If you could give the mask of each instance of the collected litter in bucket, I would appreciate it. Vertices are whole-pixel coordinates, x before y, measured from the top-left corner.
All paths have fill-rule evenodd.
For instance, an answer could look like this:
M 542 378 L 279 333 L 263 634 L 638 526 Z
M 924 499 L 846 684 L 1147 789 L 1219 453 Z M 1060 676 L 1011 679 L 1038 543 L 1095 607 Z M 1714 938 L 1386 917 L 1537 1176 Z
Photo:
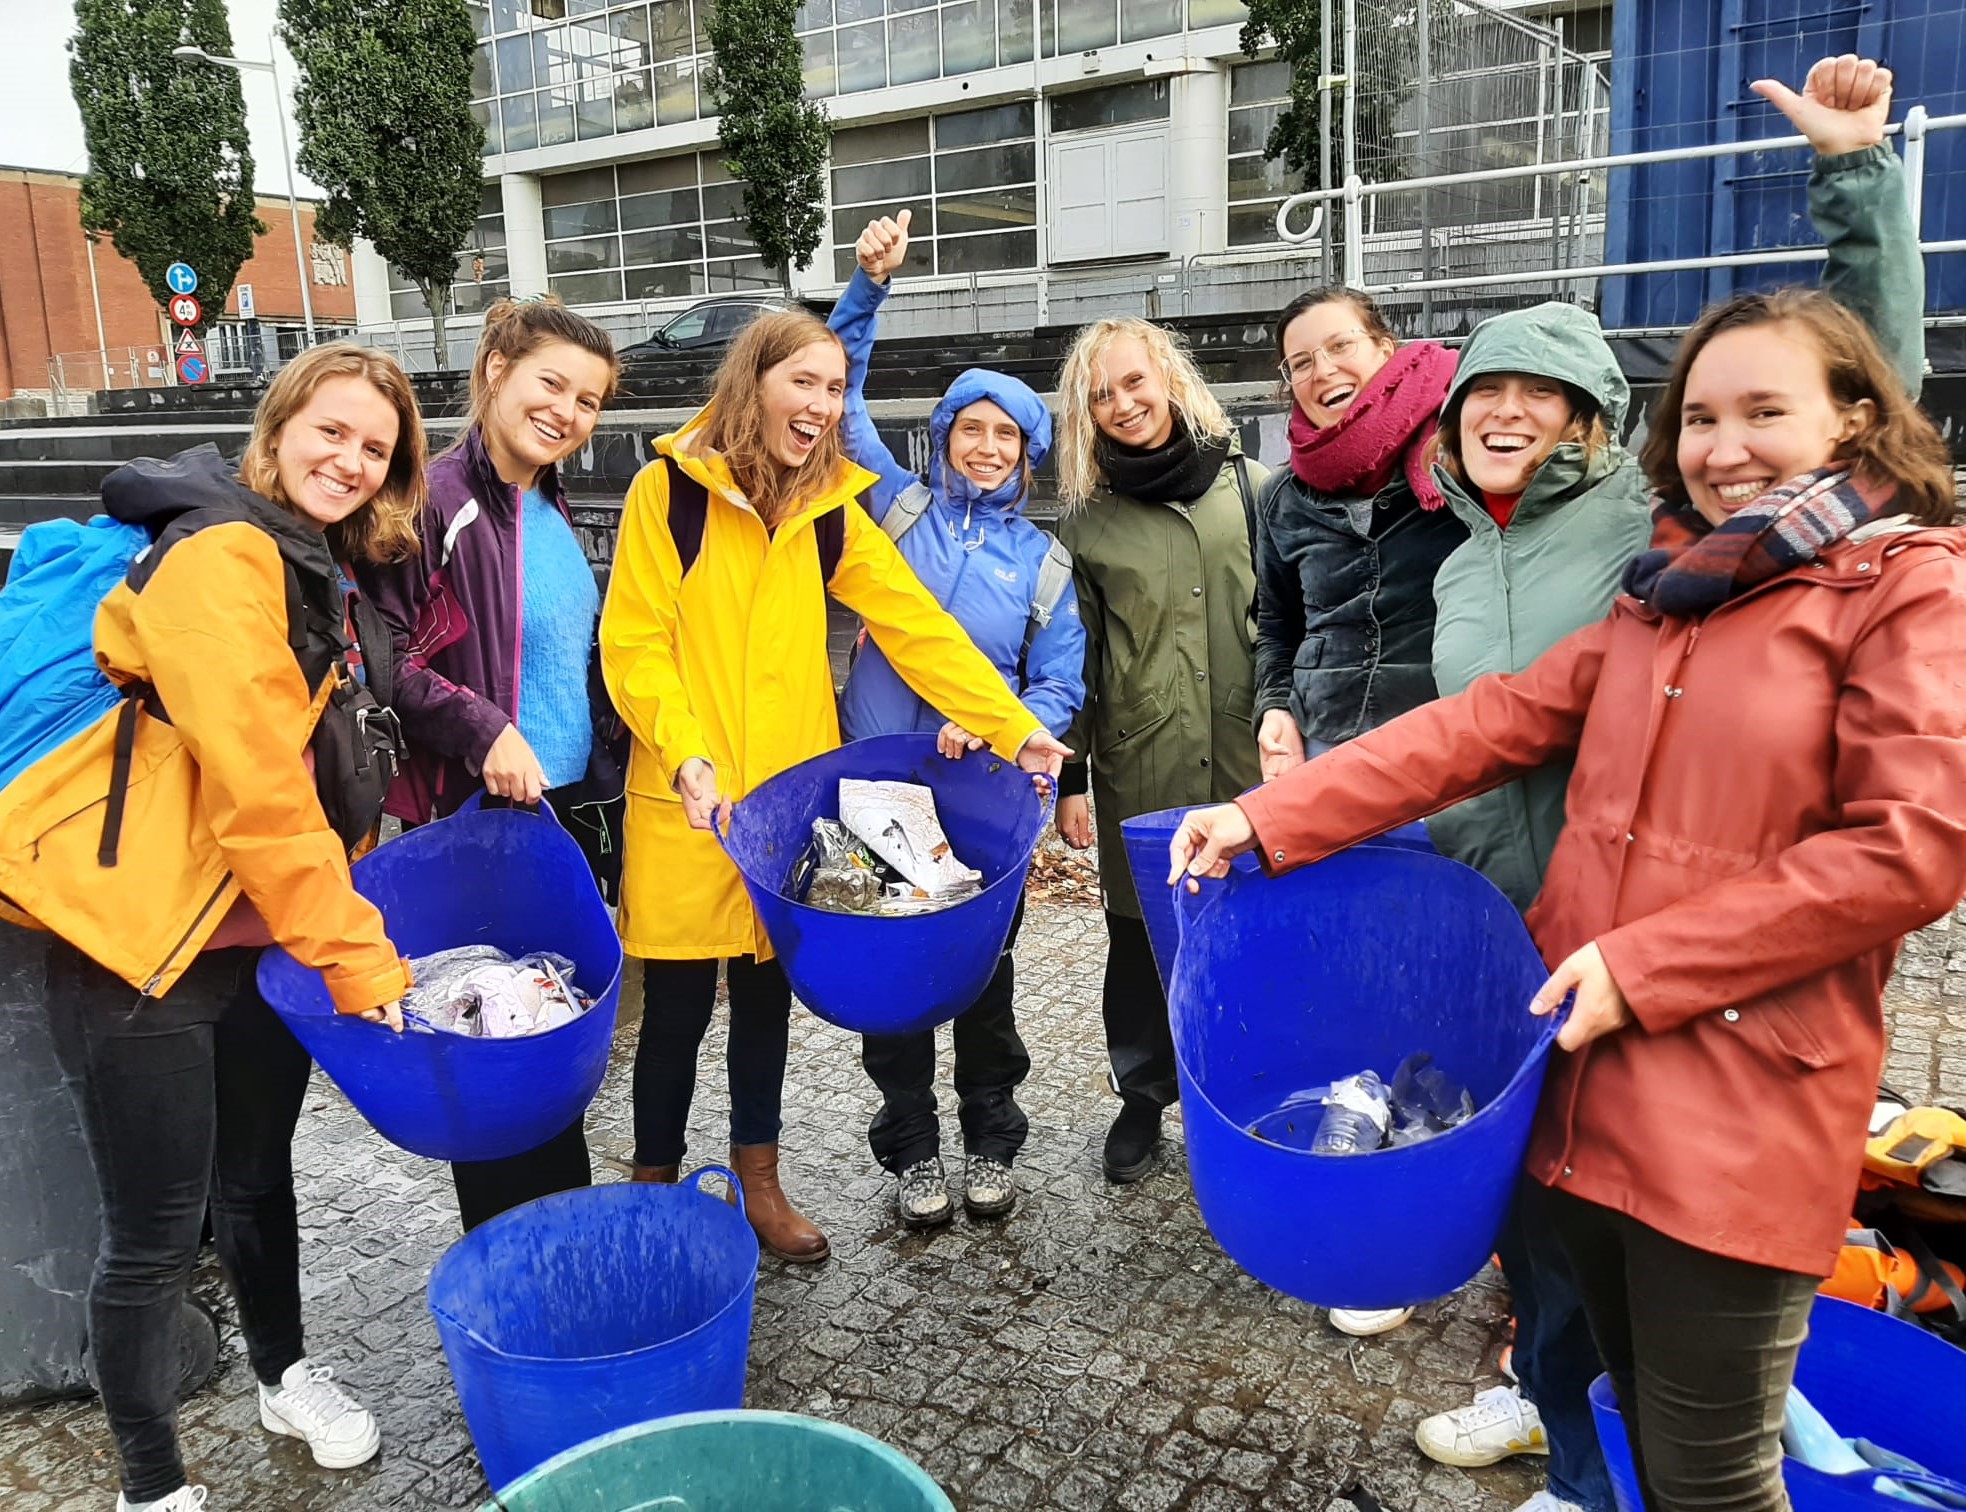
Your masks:
M 791 873 L 789 897 L 832 912 L 903 916 L 940 911 L 979 894 L 982 875 L 959 862 L 939 822 L 932 789 L 916 783 L 843 779 L 839 783 L 840 820 L 814 819 L 812 842 Z
M 1293 1092 L 1276 1108 L 1248 1124 L 1248 1133 L 1275 1145 L 1322 1155 L 1347 1155 L 1418 1143 L 1465 1123 L 1476 1111 L 1471 1092 L 1436 1067 L 1429 1052 L 1416 1052 L 1402 1061 L 1389 1086 L 1371 1069 L 1338 1081 Z
M 445 1031 L 474 1038 L 509 1039 L 534 1035 L 569 1024 L 592 1007 L 592 999 L 570 984 L 576 964 L 565 956 L 538 951 L 516 959 L 493 946 L 475 945 L 442 951 L 410 960 L 415 986 L 402 1003 L 405 1022 L 421 1032 Z
M 1881 1475 L 1870 1483 L 1876 1494 L 1927 1508 L 1966 1509 L 1966 1486 L 1931 1486 L 1932 1474 L 1925 1466 L 1864 1438 L 1843 1438 L 1799 1389 L 1791 1385 L 1787 1396 L 1782 1443 L 1785 1454 L 1829 1475 L 1852 1475 L 1871 1470 L 1908 1474 L 1925 1482 L 1926 1489 Z

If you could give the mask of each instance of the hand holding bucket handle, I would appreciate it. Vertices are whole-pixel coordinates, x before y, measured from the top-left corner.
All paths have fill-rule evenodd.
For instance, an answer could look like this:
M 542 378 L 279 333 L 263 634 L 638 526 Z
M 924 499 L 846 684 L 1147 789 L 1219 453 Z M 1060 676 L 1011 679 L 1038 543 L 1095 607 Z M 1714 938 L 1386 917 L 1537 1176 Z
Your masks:
M 1631 1007 L 1594 941 L 1562 961 L 1529 1003 L 1530 1013 L 1543 1017 L 1557 1011 L 1569 1000 L 1568 1012 L 1559 1021 L 1558 1046 L 1572 1052 L 1598 1038 L 1629 1026 L 1635 1021 Z
M 468 796 L 451 817 L 460 817 L 482 811 L 517 811 L 543 816 L 560 826 L 557 814 L 548 801 L 543 797 L 535 803 L 525 803 L 515 799 L 498 797 L 481 789 Z
M 714 765 L 703 757 L 693 757 L 683 762 L 677 773 L 674 785 L 691 828 L 710 831 L 721 838 L 728 827 L 732 802 L 722 791 Z
M 708 1176 L 721 1178 L 727 1185 L 732 1201 L 740 1217 L 745 1217 L 745 1202 L 741 1181 L 733 1170 L 725 1166 L 709 1165 L 692 1172 L 689 1183 L 699 1191 L 703 1190 L 702 1183 L 704 1177 Z

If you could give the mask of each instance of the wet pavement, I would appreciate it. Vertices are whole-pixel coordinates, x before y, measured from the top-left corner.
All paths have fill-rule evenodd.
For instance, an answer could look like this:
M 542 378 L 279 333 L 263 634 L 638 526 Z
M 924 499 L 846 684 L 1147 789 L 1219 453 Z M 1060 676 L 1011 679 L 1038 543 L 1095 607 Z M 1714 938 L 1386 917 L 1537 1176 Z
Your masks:
M 1360 1487 L 1390 1512 L 1507 1512 L 1541 1484 L 1536 1460 L 1470 1472 L 1431 1464 L 1412 1445 L 1414 1423 L 1496 1382 L 1507 1296 L 1492 1270 L 1391 1334 L 1362 1342 L 1337 1335 L 1319 1314 L 1242 1276 L 1204 1231 L 1189 1193 L 1175 1120 L 1161 1169 L 1136 1187 L 1110 1188 L 1099 1174 L 1099 1142 L 1117 1105 L 1106 1089 L 1098 1001 L 1105 939 L 1096 908 L 1034 896 L 1018 948 L 1020 1018 L 1035 1070 L 1021 1096 L 1032 1134 L 1016 1168 L 1025 1194 L 1011 1217 L 910 1235 L 894 1220 L 891 1182 L 871 1164 L 863 1135 L 876 1104 L 850 1036 L 798 1010 L 795 1016 L 784 1135 L 787 1189 L 830 1234 L 834 1258 L 813 1268 L 765 1260 L 759 1280 L 747 1404 L 836 1418 L 898 1446 L 922 1464 L 963 1508 L 1025 1507 L 1077 1512 L 1353 1511 Z M 384 1447 L 373 1463 L 350 1473 L 318 1470 L 302 1446 L 259 1429 L 251 1375 L 214 1264 L 202 1265 L 197 1286 L 229 1319 L 220 1374 L 183 1409 L 182 1434 L 193 1478 L 211 1486 L 210 1512 L 477 1508 L 488 1496 L 423 1299 L 428 1270 L 457 1232 L 447 1171 L 389 1147 L 318 1077 L 297 1141 L 309 1347 L 378 1412 Z M 84 1400 L 0 1412 L 0 1507 L 7 1512 L 106 1512 L 115 1505 L 114 1457 L 99 1408 Z M 1896 1029 L 1887 1077 L 1906 1093 L 1966 1101 L 1966 914 L 1913 940 L 1891 993 Z M 635 1028 L 627 1021 L 589 1126 L 602 1180 L 621 1179 L 630 1150 L 628 1078 Z M 718 1024 L 691 1119 L 692 1164 L 721 1159 L 727 1115 Z M 943 1034 L 944 1157 L 960 1170 Z

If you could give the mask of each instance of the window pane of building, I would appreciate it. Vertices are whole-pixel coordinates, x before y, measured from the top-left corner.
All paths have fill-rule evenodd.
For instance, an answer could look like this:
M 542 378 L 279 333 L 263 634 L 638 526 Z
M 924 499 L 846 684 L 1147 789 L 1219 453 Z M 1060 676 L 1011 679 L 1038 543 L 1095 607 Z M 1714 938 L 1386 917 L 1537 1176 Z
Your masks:
M 620 265 L 620 239 L 615 236 L 602 236 L 567 242 L 548 242 L 546 248 L 548 273 L 576 273 Z
M 731 261 L 710 263 L 707 270 L 709 290 L 714 293 L 782 289 L 782 281 L 777 272 L 753 256 Z
M 614 199 L 582 204 L 545 206 L 543 210 L 544 233 L 547 240 L 556 240 L 597 235 L 614 231 L 617 227 L 617 208 Z
M 801 40 L 803 54 L 802 74 L 806 99 L 817 99 L 831 96 L 839 92 L 834 34 L 827 29 L 804 36 Z
M 1231 106 L 1288 98 L 1292 72 L 1287 62 L 1276 60 L 1235 66 L 1231 71 Z
M 839 89 L 843 94 L 885 87 L 887 82 L 887 49 L 884 23 L 843 27 L 837 32 Z
M 490 0 L 467 0 L 467 7 L 471 17 L 475 35 L 481 39 L 491 36 L 492 24 Z
M 571 101 L 559 91 L 538 91 L 535 96 L 538 118 L 539 141 L 541 146 L 559 145 L 574 140 L 574 133 Z
M 702 231 L 700 225 L 693 224 L 626 234 L 621 239 L 623 262 L 630 267 L 701 259 L 704 251 Z
M 938 147 L 943 149 L 999 143 L 1033 137 L 1033 107 L 1028 101 L 1013 104 L 935 116 L 935 134 Z
M 831 160 L 835 167 L 873 162 L 927 153 L 929 149 L 929 123 L 925 118 L 874 126 L 853 128 L 837 131 L 832 138 Z
M 700 197 L 694 186 L 687 189 L 624 197 L 620 203 L 620 220 L 623 231 L 671 227 L 687 223 L 693 226 L 700 221 Z
M 655 103 L 650 71 L 639 70 L 633 73 L 617 76 L 612 83 L 617 131 L 624 132 L 645 129 L 655 125 Z
M 537 118 L 534 107 L 534 96 L 530 93 L 505 97 L 500 103 L 503 123 L 504 151 L 511 152 L 529 149 L 538 146 Z
M 1303 176 L 1290 172 L 1281 161 L 1268 163 L 1261 154 L 1270 132 L 1287 105 L 1291 79 L 1288 65 L 1272 62 L 1239 66 L 1232 71 L 1228 125 L 1227 235 L 1230 246 L 1276 244 L 1275 215 L 1284 197 L 1303 188 Z
M 702 191 L 703 214 L 706 221 L 736 220 L 743 214 L 743 185 L 726 179 L 720 183 L 706 183 Z
M 692 62 L 662 64 L 654 69 L 657 122 L 664 125 L 688 122 L 697 117 L 696 80 L 696 64 Z
M 533 33 L 534 81 L 537 86 L 560 85 L 570 82 L 575 76 L 568 38 L 568 27 L 553 27 Z
M 1050 101 L 1052 130 L 1062 132 L 1100 128 L 1168 118 L 1170 109 L 1168 87 L 1163 79 L 1096 89 L 1055 97 Z
M 1031 62 L 1033 56 L 1034 26 L 1033 0 L 998 0 L 998 45 L 1000 65 Z
M 1032 268 L 1036 267 L 1036 242 L 1035 231 L 993 235 L 937 238 L 939 269 L 943 274 L 954 274 Z
M 465 283 L 454 286 L 452 293 L 456 312 L 462 314 L 475 314 L 483 312 L 499 299 L 506 297 L 509 292 L 509 283 L 505 281 L 487 281 L 483 283 Z
M 495 45 L 497 65 L 496 72 L 501 92 L 506 93 L 530 89 L 533 84 L 533 59 L 531 37 L 522 36 L 501 38 Z
M 940 50 L 939 13 L 933 9 L 892 17 L 888 26 L 889 68 L 890 83 L 894 85 L 925 81 L 939 76 L 941 63 Z
M 620 191 L 625 196 L 682 189 L 694 192 L 697 182 L 696 162 L 692 153 L 620 164 L 616 170 Z M 634 224 L 624 210 L 623 224 Z
M 1272 130 L 1286 108 L 1286 103 L 1279 101 L 1275 103 L 1232 109 L 1229 114 L 1228 150 L 1232 154 L 1262 151 Z
M 945 234 L 978 231 L 994 231 L 1034 227 L 1036 222 L 1036 188 L 1022 188 L 941 198 L 936 205 L 939 228 Z
M 502 152 L 502 134 L 496 112 L 497 106 L 496 101 L 479 101 L 471 104 L 469 108 L 473 118 L 478 123 L 484 134 L 482 152 L 486 154 Z
M 699 260 L 688 263 L 650 268 L 631 268 L 624 275 L 626 294 L 628 299 L 651 299 L 702 294 L 705 290 L 706 283 L 703 266 Z
M 835 8 L 836 20 L 841 24 L 876 19 L 885 14 L 885 0 L 836 0 Z
M 473 49 L 471 86 L 473 98 L 487 98 L 495 95 L 497 91 L 493 60 L 493 51 L 490 45 L 481 45 Z
M 583 140 L 614 134 L 616 129 L 613 92 L 611 81 L 585 82 L 577 86 L 576 113 L 577 134 Z
M 646 6 L 637 5 L 629 9 L 616 11 L 608 19 L 614 42 L 611 51 L 612 68 L 624 70 L 648 67 L 655 61 L 649 15 Z
M 902 161 L 834 170 L 832 200 L 835 205 L 891 205 L 898 209 L 931 191 L 929 159 L 925 156 Z
M 655 62 L 671 62 L 694 55 L 695 49 L 689 0 L 655 0 L 650 9 L 651 33 Z
M 1289 171 L 1281 159 L 1274 162 L 1266 161 L 1259 153 L 1231 158 L 1229 165 L 1228 196 L 1231 202 L 1270 196 L 1280 196 L 1297 191 L 1296 176 Z
M 549 278 L 549 289 L 569 305 L 616 303 L 622 300 L 622 274 L 616 271 L 606 273 L 575 275 Z
M 1068 53 L 1112 45 L 1118 41 L 1117 8 L 1113 0 L 1056 0 L 1057 51 Z
M 945 9 L 943 13 L 942 55 L 944 72 L 953 76 L 996 66 L 996 0 L 964 0 Z
M 1132 41 L 1170 34 L 1182 29 L 1182 0 L 1125 0 L 1121 7 L 1123 41 Z
M 795 15 L 795 30 L 802 33 L 831 25 L 834 14 L 832 0 L 803 0 Z
M 935 164 L 937 191 L 963 190 L 1035 181 L 1035 143 L 1023 143 L 951 153 L 938 153 Z
M 898 205 L 876 204 L 837 209 L 833 213 L 833 242 L 851 246 L 855 243 L 869 222 L 878 217 L 903 207 Z M 931 199 L 905 206 L 913 211 L 910 228 L 911 250 L 914 244 L 932 238 L 936 228 L 935 204 Z
M 1191 29 L 1222 24 L 1239 23 L 1247 20 L 1247 7 L 1239 0 L 1189 0 L 1189 14 L 1188 23 Z

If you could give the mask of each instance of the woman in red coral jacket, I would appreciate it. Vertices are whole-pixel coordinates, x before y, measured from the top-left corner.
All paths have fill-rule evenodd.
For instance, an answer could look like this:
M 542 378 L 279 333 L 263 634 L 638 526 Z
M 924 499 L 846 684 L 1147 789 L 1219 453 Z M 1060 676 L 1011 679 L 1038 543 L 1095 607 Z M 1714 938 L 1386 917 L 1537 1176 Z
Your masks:
M 1229 857 L 1251 848 L 1277 874 L 1574 754 L 1565 829 L 1527 923 L 1554 973 L 1530 1007 L 1549 1014 L 1574 990 L 1526 1162 L 1575 1266 L 1594 1336 L 1623 1404 L 1650 1512 L 1780 1512 L 1783 1404 L 1814 1292 L 1842 1238 L 1885 1046 L 1881 996 L 1902 935 L 1950 910 L 1966 886 L 1966 532 L 1950 527 L 1956 505 L 1947 451 L 1858 319 L 1821 294 L 1786 291 L 1740 297 L 1707 313 L 1683 342 L 1643 457 L 1656 492 L 1652 547 L 1631 563 L 1609 618 L 1568 637 L 1520 675 L 1489 677 L 1324 755 L 1234 804 L 1195 812 L 1175 838 L 1171 879 L 1224 874 Z

